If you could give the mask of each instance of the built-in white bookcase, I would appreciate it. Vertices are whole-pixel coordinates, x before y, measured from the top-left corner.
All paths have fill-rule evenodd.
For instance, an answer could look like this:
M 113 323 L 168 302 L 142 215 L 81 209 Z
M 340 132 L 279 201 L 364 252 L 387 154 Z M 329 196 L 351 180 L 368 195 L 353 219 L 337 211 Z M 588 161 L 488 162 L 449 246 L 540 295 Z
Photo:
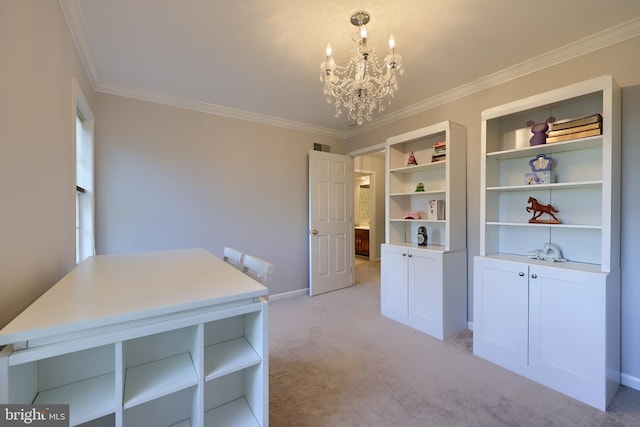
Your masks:
M 446 121 L 389 138 L 386 148 L 386 242 L 382 248 L 381 277 L 381 313 L 386 316 L 440 339 L 445 339 L 465 329 L 467 321 L 466 197 L 466 129 L 455 122 Z M 433 218 L 428 214 L 430 200 L 443 205 L 442 216 Z M 445 144 L 445 157 L 432 162 L 435 152 L 434 145 Z M 418 245 L 418 227 L 426 227 L 427 245 Z M 418 212 L 413 219 L 405 218 L 410 212 Z M 412 153 L 416 164 L 408 164 Z M 424 191 L 416 191 L 420 183 Z
M 405 244 L 416 247 L 418 226 L 426 226 L 428 235 L 428 244 L 446 251 L 466 248 L 466 131 L 464 127 L 454 122 L 447 121 L 392 137 L 387 140 L 386 168 L 387 172 L 387 215 L 386 242 L 392 244 Z M 444 202 L 444 219 L 429 219 L 427 213 L 430 199 Z M 446 142 L 446 159 L 432 163 L 434 145 L 439 142 Z M 420 215 L 420 219 L 405 219 L 406 214 L 416 210 Z M 407 165 L 410 153 L 414 154 L 418 165 Z M 423 183 L 424 192 L 416 192 L 417 183 Z
M 620 381 L 620 91 L 611 76 L 603 76 L 482 111 L 480 254 L 474 261 L 474 354 L 484 358 L 604 411 L 617 392 Z M 601 114 L 601 135 L 531 146 L 529 140 L 532 135 L 527 122 L 541 123 L 552 117 L 558 122 L 588 117 Z M 540 155 L 553 159 L 549 183 L 528 185 L 524 179 L 524 174 L 532 172 L 529 162 Z M 544 205 L 551 204 L 557 211 L 558 223 L 529 223 L 533 213 L 527 211 L 529 196 Z M 538 259 L 532 251 L 543 249 L 547 243 L 558 246 L 565 261 Z M 543 213 L 542 220 L 552 219 Z
M 511 254 L 526 257 L 529 251 L 539 248 L 546 242 L 557 244 L 562 250 L 564 257 L 572 262 L 594 264 L 602 271 L 611 271 L 619 266 L 619 166 L 620 153 L 619 140 L 619 107 L 613 101 L 613 88 L 608 77 L 603 77 L 483 111 L 482 116 L 481 239 L 481 255 Z M 526 121 L 543 122 L 552 115 L 559 121 L 589 116 L 595 114 L 602 114 L 602 135 L 529 147 L 530 130 Z M 528 162 L 539 154 L 544 154 L 554 159 L 550 184 L 525 185 L 524 174 L 532 171 Z M 559 224 L 530 224 L 531 213 L 526 211 L 529 196 L 536 198 L 541 204 L 552 204 L 558 211 Z

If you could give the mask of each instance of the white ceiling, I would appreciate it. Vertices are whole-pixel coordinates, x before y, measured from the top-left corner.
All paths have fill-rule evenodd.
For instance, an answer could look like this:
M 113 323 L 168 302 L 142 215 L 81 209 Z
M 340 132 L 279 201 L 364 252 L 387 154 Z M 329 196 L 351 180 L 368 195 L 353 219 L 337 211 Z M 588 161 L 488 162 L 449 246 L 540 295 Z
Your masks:
M 352 135 L 364 129 L 425 109 L 431 105 L 487 87 L 640 34 L 640 0 L 382 0 L 326 0 L 319 2 L 304 0 L 59 0 L 94 88 L 98 91 L 137 98 L 341 137 Z M 348 126 L 345 114 L 335 119 L 333 105 L 327 104 L 319 77 L 326 44 L 331 41 L 337 63 L 345 65 L 353 26 L 349 23 L 352 13 L 362 8 L 372 15 L 368 27 L 371 42 L 382 52 L 387 52 L 386 41 L 391 32 L 396 38 L 396 52 L 402 55 L 405 72 L 399 79 L 400 89 L 385 112 L 363 127 Z

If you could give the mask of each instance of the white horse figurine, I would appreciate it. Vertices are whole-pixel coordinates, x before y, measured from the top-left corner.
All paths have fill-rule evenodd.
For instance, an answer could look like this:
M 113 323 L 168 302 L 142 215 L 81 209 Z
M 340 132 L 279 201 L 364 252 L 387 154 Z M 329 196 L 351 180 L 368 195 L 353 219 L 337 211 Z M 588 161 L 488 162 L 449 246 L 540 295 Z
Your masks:
M 551 243 L 545 243 L 543 249 L 538 249 L 528 252 L 528 257 L 534 259 L 556 262 L 563 262 L 567 260 L 562 257 L 561 252 L 559 246 Z

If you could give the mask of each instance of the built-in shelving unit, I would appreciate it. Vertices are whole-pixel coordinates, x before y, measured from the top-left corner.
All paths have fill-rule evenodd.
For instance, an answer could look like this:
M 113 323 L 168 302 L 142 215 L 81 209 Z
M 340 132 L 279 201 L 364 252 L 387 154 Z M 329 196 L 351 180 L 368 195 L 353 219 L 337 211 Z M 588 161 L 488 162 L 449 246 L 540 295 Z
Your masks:
M 386 242 L 382 248 L 381 291 L 381 310 L 382 314 L 435 337 L 444 339 L 466 329 L 467 284 L 466 237 L 466 130 L 461 125 L 447 121 L 389 138 L 386 147 Z M 418 244 L 418 232 L 420 227 L 425 227 L 427 236 L 427 245 Z M 440 215 L 429 213 L 431 200 L 442 206 Z M 436 147 L 444 147 L 445 157 L 439 157 Z M 405 218 L 413 212 L 412 218 Z
M 387 140 L 386 166 L 387 170 L 386 189 L 387 226 L 386 231 L 386 243 L 413 246 L 417 246 L 417 233 L 419 225 L 427 227 L 428 243 L 434 250 L 452 251 L 466 248 L 466 130 L 460 125 L 448 121 L 392 137 Z M 444 202 L 444 218 L 428 218 L 428 207 L 430 199 Z M 446 143 L 446 159 L 432 163 L 434 145 L 440 142 Z M 408 213 L 415 211 L 420 214 L 420 219 L 405 219 Z M 417 165 L 407 165 L 410 153 L 414 154 Z M 424 191 L 417 192 L 416 188 L 419 183 L 424 184 Z
M 524 100 L 486 110 L 482 113 L 483 145 L 481 216 L 481 255 L 513 254 L 527 257 L 528 252 L 550 242 L 561 247 L 564 257 L 572 261 L 599 265 L 600 270 L 607 272 L 619 267 L 619 247 L 611 242 L 619 242 L 619 176 L 619 169 L 612 170 L 614 162 L 619 162 L 619 111 L 614 111 L 611 93 L 615 89 L 603 89 L 607 76 Z M 559 121 L 588 116 L 597 113 L 603 116 L 602 135 L 534 146 L 529 146 L 530 130 L 526 125 L 527 121 L 542 122 L 552 115 Z M 531 171 L 528 162 L 541 153 L 554 159 L 550 184 L 524 185 L 524 174 Z M 529 196 L 536 198 L 541 204 L 552 204 L 558 211 L 559 224 L 530 224 L 531 213 L 526 211 Z
M 482 133 L 480 255 L 474 262 L 474 353 L 600 409 L 605 410 L 620 383 L 620 249 L 620 91 L 611 76 L 603 76 L 485 110 L 481 116 Z M 532 135 L 527 122 L 541 123 L 553 115 L 557 123 L 591 116 L 601 114 L 601 135 L 531 146 L 529 140 Z M 549 183 L 527 185 L 523 175 L 532 172 L 529 162 L 541 154 L 553 160 Z M 558 223 L 531 222 L 532 212 L 527 211 L 529 196 L 544 205 L 550 204 L 557 210 Z M 532 251 L 541 250 L 550 244 L 559 247 L 562 260 L 553 261 L 536 258 Z

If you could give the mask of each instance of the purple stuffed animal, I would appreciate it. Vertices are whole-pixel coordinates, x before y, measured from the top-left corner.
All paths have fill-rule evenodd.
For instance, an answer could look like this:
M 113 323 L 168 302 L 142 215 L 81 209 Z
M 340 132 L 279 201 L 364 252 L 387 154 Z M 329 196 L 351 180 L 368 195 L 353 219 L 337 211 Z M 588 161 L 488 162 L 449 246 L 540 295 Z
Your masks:
M 546 144 L 546 140 L 547 136 L 546 132 L 550 129 L 548 124 L 555 121 L 555 117 L 551 116 L 544 122 L 535 124 L 535 122 L 530 120 L 526 124 L 527 126 L 531 126 L 531 131 L 533 135 L 530 140 L 530 145 L 533 146 L 539 145 Z

